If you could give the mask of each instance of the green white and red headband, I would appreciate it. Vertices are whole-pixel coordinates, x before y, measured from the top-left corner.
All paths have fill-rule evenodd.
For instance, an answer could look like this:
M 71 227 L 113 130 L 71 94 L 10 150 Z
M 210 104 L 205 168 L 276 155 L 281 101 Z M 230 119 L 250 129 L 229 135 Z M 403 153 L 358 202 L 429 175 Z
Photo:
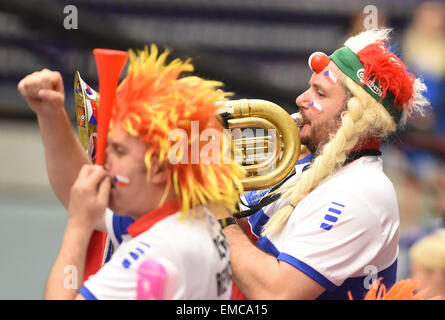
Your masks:
M 321 52 L 315 52 L 309 58 L 308 64 L 315 73 L 321 73 L 331 61 L 347 76 L 360 86 L 386 109 L 396 123 L 400 120 L 404 109 L 408 109 L 415 94 L 414 85 L 415 79 L 415 75 L 408 71 L 406 65 L 394 54 L 388 50 L 383 42 L 376 42 L 368 45 L 356 53 L 346 46 L 339 49 L 329 56 Z

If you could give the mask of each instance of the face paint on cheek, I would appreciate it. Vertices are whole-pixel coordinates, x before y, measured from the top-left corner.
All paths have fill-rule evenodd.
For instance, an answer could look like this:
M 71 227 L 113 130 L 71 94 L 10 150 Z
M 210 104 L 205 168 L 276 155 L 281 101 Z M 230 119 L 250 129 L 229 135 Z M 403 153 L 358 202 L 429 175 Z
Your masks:
M 130 182 L 130 179 L 126 177 L 118 175 L 115 175 L 113 178 L 113 180 L 116 185 L 125 186 L 129 186 Z
M 335 84 L 337 81 L 337 79 L 334 74 L 330 70 L 326 70 L 323 74 L 328 81 L 332 84 Z
M 319 104 L 314 100 L 315 101 L 311 101 L 313 102 L 309 104 L 310 107 L 314 109 L 317 113 L 320 113 L 322 110 L 322 106 Z

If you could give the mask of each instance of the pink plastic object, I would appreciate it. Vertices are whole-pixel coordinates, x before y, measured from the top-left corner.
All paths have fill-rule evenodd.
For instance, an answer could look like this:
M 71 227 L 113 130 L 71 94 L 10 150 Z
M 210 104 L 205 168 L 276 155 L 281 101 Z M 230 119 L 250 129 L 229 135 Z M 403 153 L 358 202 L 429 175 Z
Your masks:
M 138 271 L 137 296 L 137 300 L 165 300 L 168 279 L 168 275 L 167 271 L 162 264 L 153 259 L 148 259 L 139 266 Z

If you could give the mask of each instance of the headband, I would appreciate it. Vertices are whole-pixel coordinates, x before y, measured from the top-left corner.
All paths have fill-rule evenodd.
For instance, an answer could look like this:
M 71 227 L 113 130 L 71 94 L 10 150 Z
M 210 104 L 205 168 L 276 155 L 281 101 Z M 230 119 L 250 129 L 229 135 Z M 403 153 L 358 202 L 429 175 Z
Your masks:
M 364 66 L 361 62 L 356 54 L 352 50 L 347 47 L 342 47 L 329 56 L 321 52 L 313 53 L 309 58 L 309 65 L 314 72 L 319 73 L 332 61 L 342 72 L 356 83 L 362 86 L 365 91 L 377 101 L 381 103 L 397 124 L 402 114 L 402 110 L 399 110 L 394 107 L 394 96 L 389 90 L 385 96 L 384 96 L 380 86 L 378 80 L 374 78 L 367 81 L 364 86 Z

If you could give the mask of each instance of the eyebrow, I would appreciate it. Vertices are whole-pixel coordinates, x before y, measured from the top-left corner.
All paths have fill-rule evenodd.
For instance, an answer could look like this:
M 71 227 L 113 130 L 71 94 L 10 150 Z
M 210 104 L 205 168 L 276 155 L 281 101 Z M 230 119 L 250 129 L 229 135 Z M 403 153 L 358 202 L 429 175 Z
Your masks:
M 313 86 L 318 89 L 324 92 L 328 91 L 327 90 L 325 86 L 318 83 L 311 83 L 309 80 L 309 85 L 312 86 Z
M 125 145 L 118 142 L 114 142 L 113 140 L 109 139 L 108 140 L 107 144 L 112 147 L 116 149 L 117 148 L 122 148 L 126 149 L 127 147 Z

